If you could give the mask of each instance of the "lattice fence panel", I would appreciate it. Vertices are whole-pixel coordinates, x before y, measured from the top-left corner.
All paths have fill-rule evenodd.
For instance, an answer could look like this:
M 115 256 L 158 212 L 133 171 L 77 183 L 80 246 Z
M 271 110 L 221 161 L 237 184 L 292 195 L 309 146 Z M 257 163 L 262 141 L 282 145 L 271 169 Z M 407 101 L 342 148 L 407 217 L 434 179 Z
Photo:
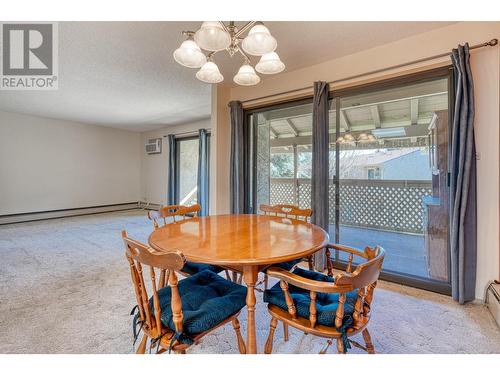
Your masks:
M 430 183 L 427 187 L 420 184 L 404 186 L 376 185 L 362 184 L 341 184 L 340 189 L 340 218 L 342 224 L 357 226 L 369 227 L 394 231 L 414 233 L 423 233 L 423 207 L 422 200 L 423 196 L 432 194 L 432 189 Z
M 340 185 L 340 220 L 341 224 L 387 230 L 414 233 L 423 233 L 423 227 L 424 223 L 422 198 L 427 195 L 432 195 L 432 187 L 430 182 L 414 181 L 362 180 L 343 180 Z M 292 204 L 297 204 L 295 196 L 295 185 L 293 181 L 271 181 L 271 195 L 270 200 L 271 204 L 287 203 Z M 298 186 L 298 203 L 300 207 L 310 207 L 311 197 L 311 189 L 310 180 L 300 179 Z M 329 183 L 329 202 L 325 202 L 329 207 L 329 218 L 330 224 L 334 224 L 335 216 L 335 184 Z
M 330 182 L 329 187 L 329 204 L 328 208 L 329 216 L 329 223 L 331 224 L 335 224 L 335 194 L 336 188 L 334 184 Z
M 299 184 L 299 207 L 302 208 L 310 208 L 311 206 L 311 184 L 305 184 L 301 183 L 303 184 Z
M 295 185 L 291 182 L 282 182 L 276 183 L 271 182 L 270 189 L 270 205 L 281 204 L 288 204 L 297 205 L 295 197 L 296 196 L 295 189 Z

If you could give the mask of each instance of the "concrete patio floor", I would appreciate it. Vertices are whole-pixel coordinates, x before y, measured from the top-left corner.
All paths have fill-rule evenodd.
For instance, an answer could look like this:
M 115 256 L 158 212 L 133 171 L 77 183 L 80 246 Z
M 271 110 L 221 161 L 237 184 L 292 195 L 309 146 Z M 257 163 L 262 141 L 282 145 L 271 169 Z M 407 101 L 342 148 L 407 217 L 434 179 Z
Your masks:
M 427 278 L 429 277 L 427 266 L 427 261 L 424 246 L 424 235 L 407 234 L 359 227 L 344 226 L 340 225 L 340 244 L 362 249 L 366 246 L 373 246 L 380 245 L 385 249 L 387 254 L 384 263 L 383 269 L 387 271 L 393 271 L 412 275 Z M 330 237 L 333 242 L 334 236 L 334 227 L 330 225 Z

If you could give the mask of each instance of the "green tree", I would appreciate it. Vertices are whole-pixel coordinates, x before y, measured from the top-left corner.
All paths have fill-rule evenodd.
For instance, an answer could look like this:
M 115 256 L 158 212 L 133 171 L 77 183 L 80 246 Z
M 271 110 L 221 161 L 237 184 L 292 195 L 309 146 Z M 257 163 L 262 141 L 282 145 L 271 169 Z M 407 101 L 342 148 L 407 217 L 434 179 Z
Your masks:
M 294 167 L 294 163 L 293 159 L 294 155 L 291 153 L 271 153 L 270 157 L 270 161 L 271 177 L 276 178 L 293 178 Z

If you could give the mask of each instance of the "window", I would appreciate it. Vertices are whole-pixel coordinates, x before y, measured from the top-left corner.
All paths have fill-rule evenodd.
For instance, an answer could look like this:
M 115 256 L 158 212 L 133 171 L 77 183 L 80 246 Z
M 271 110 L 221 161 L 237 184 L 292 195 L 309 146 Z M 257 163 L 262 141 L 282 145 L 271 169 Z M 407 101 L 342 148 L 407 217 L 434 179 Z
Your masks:
M 181 205 L 192 205 L 197 203 L 198 170 L 199 150 L 199 141 L 198 137 L 185 137 L 176 139 L 177 144 L 176 167 L 176 201 Z M 210 135 L 208 138 L 208 148 L 210 144 Z
M 376 167 L 372 167 L 374 168 L 367 168 L 367 178 L 371 180 L 374 179 L 380 179 L 380 168 Z
M 291 204 L 305 208 L 310 207 L 310 190 L 302 188 L 310 183 L 312 164 L 311 142 L 312 122 L 312 105 L 308 103 L 298 103 L 294 106 L 286 106 L 262 111 L 251 115 L 249 123 L 253 124 L 256 141 L 253 148 L 255 152 L 254 160 L 255 166 L 255 203 L 254 207 L 258 207 L 262 204 Z
M 198 138 L 180 138 L 178 141 L 177 153 L 178 151 L 178 159 L 177 163 L 178 167 L 177 189 L 177 195 L 176 200 L 181 205 L 191 205 L 197 203 L 197 186 L 198 164 L 198 152 L 199 142 Z

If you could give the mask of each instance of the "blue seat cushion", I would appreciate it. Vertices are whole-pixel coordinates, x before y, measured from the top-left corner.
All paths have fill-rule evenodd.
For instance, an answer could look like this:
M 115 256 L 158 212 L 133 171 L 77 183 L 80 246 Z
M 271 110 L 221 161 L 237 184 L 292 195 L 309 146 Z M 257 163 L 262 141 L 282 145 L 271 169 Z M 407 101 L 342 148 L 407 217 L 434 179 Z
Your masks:
M 339 294 L 333 293 L 317 293 L 316 299 L 317 313 L 317 324 L 333 327 L 335 326 L 335 316 L 339 301 Z M 295 305 L 298 316 L 309 319 L 310 311 L 310 291 L 289 284 L 289 291 Z M 278 282 L 272 288 L 265 290 L 263 298 L 265 302 L 274 305 L 286 311 L 288 310 L 285 300 L 284 294 Z M 333 282 L 334 278 L 320 273 L 299 268 L 292 272 L 297 275 L 311 280 Z M 354 306 L 357 298 L 358 290 L 346 293 L 346 301 L 344 305 L 344 317 L 351 316 L 354 310 Z
M 178 287 L 182 302 L 183 318 L 183 333 L 189 336 L 193 336 L 211 329 L 223 321 L 243 308 L 246 304 L 246 295 L 247 289 L 243 286 L 226 280 L 213 272 L 209 270 L 204 270 L 178 282 Z M 172 318 L 171 301 L 171 287 L 167 286 L 158 291 L 158 296 L 160 301 L 161 313 L 161 322 L 175 332 L 175 326 Z M 152 300 L 150 300 L 151 307 L 153 305 Z
M 190 275 L 193 275 L 204 270 L 209 270 L 215 273 L 219 273 L 223 270 L 222 268 L 214 265 L 204 264 L 202 263 L 186 262 L 182 270 L 181 271 Z
M 297 258 L 299 259 L 292 260 L 290 261 L 273 264 L 267 267 L 262 271 L 265 272 L 271 267 L 276 267 L 284 269 L 289 271 L 290 270 L 296 265 L 302 261 L 302 258 Z

